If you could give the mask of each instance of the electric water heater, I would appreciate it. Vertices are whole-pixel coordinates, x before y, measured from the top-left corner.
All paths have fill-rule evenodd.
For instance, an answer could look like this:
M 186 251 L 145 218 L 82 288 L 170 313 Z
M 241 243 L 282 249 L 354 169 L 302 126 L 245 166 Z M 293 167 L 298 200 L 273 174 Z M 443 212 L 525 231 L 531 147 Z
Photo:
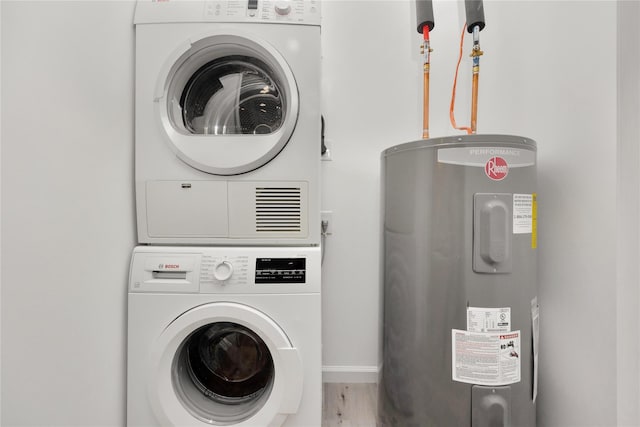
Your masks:
M 389 148 L 382 153 L 384 242 L 383 307 L 383 355 L 379 386 L 378 425 L 407 427 L 448 426 L 536 426 L 538 328 L 537 263 L 536 145 L 533 140 L 517 136 L 473 134 L 416 141 Z

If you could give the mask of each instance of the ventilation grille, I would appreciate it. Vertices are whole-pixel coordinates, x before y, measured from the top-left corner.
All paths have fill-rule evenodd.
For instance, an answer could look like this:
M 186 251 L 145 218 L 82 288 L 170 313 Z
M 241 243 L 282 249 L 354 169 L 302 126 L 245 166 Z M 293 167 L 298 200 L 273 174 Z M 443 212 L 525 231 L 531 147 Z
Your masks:
M 301 232 L 301 191 L 300 187 L 258 187 L 256 190 L 256 232 Z

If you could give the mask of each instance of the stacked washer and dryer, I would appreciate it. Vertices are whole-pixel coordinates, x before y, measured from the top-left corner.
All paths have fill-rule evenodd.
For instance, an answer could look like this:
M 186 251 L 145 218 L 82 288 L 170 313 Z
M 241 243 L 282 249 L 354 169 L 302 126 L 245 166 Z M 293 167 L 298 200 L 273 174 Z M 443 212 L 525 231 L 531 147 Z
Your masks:
M 164 1 L 138 0 L 135 15 L 136 46 L 135 163 L 138 242 L 132 254 L 128 300 L 127 425 L 193 425 L 254 426 L 317 426 L 321 424 L 322 381 L 321 374 L 320 215 L 320 6 L 317 0 L 256 0 Z

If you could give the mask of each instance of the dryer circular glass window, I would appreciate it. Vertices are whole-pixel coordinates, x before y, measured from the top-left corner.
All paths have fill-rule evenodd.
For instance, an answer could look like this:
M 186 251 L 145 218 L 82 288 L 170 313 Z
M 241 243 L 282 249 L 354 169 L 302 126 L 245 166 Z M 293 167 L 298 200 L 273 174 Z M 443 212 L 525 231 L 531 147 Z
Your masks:
M 277 131 L 280 127 L 286 114 L 286 101 L 280 88 L 280 84 L 268 66 L 256 58 L 237 56 L 231 56 L 217 59 L 206 64 L 195 72 L 184 88 L 180 101 L 180 107 L 182 111 L 182 120 L 181 127 L 193 134 L 211 134 L 215 135 L 232 134 L 268 134 Z M 174 123 L 180 119 L 173 117 Z
M 280 53 L 267 43 L 253 36 L 228 33 L 203 38 L 177 51 L 174 58 L 170 58 L 164 72 L 160 77 L 155 101 L 158 108 L 162 125 L 177 156 L 191 166 L 205 172 L 221 175 L 233 175 L 249 172 L 263 166 L 277 156 L 291 138 L 297 122 L 299 106 L 298 91 L 293 73 Z
M 274 364 L 270 351 L 265 343 L 255 332 L 244 326 L 231 322 L 217 322 L 200 327 L 188 336 L 179 347 L 174 359 L 172 371 L 174 388 L 184 407 L 195 417 L 208 423 L 223 424 L 235 424 L 247 419 L 260 410 L 268 398 L 274 382 Z

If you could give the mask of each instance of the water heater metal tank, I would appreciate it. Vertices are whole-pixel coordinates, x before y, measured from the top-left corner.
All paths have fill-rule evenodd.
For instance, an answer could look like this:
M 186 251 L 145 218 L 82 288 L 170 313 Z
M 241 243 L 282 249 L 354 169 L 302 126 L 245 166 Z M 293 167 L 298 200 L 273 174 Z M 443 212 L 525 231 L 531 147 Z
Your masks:
M 416 141 L 388 148 L 382 155 L 384 239 L 384 267 L 383 360 L 379 384 L 378 425 L 410 427 L 445 426 L 534 426 L 536 422 L 538 311 L 536 270 L 537 264 L 536 143 L 528 138 L 500 135 L 469 135 Z

